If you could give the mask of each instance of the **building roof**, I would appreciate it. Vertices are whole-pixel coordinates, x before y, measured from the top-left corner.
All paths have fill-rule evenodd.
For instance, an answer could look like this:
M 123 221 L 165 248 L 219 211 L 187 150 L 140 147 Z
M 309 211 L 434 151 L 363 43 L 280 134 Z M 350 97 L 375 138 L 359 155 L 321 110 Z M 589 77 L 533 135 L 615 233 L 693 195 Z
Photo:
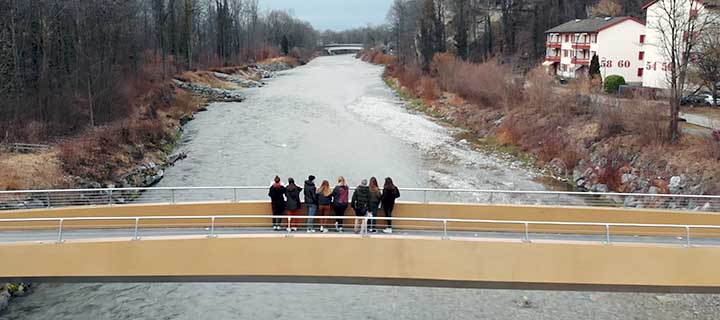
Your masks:
M 627 20 L 632 20 L 642 24 L 643 23 L 631 17 L 597 17 L 599 18 L 579 19 L 573 20 L 553 28 L 546 31 L 546 33 L 588 33 L 597 32 Z

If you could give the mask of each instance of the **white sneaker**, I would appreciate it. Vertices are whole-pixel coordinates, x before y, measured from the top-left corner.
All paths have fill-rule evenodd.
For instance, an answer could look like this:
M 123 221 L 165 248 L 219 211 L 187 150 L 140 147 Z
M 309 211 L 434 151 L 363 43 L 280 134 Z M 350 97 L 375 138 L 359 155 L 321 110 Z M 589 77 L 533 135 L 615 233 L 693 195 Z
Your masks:
M 324 226 L 321 226 L 320 228 L 320 232 L 325 232 L 325 230 Z
M 307 229 L 307 233 L 314 233 L 317 232 L 313 229 Z
M 328 229 L 324 229 L 323 228 L 322 233 L 327 233 L 330 231 Z
M 392 228 L 386 228 L 382 231 L 387 234 L 392 234 L 393 230 L 392 232 Z
M 285 230 L 288 232 L 292 232 L 292 228 L 289 228 L 289 227 Z
M 293 227 L 292 230 L 293 231 L 295 232 L 299 230 L 298 229 L 297 227 Z
M 344 232 L 343 231 L 343 227 L 339 227 L 337 232 L 340 233 Z

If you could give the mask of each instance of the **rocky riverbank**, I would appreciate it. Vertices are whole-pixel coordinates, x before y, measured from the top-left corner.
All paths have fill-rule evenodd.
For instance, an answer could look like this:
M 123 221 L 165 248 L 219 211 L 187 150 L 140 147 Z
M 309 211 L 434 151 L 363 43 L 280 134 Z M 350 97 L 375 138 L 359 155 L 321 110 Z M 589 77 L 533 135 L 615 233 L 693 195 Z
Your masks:
M 9 284 L 0 285 L 0 314 L 8 306 L 12 298 L 17 297 L 21 297 L 29 294 L 31 289 L 31 285 L 26 283 L 7 283 Z

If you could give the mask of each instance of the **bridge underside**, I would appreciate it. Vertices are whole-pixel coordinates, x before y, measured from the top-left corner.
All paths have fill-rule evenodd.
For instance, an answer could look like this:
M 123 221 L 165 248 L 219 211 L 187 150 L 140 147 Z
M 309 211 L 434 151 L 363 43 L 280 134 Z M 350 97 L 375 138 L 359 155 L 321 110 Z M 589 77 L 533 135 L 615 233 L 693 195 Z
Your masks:
M 228 281 L 325 283 L 378 285 L 399 285 L 480 288 L 661 292 L 720 292 L 720 273 L 715 271 L 720 259 L 720 253 L 716 248 L 629 244 L 608 245 L 551 241 L 522 242 L 518 240 L 479 239 L 451 240 L 416 236 L 400 237 L 374 236 L 366 239 L 355 235 L 295 235 L 290 237 L 275 235 L 229 236 L 213 239 L 202 237 L 159 237 L 133 241 L 127 239 L 111 239 L 88 241 L 69 241 L 62 244 L 29 242 L 0 245 L 0 255 L 4 264 L 0 270 L 0 281 L 123 282 Z

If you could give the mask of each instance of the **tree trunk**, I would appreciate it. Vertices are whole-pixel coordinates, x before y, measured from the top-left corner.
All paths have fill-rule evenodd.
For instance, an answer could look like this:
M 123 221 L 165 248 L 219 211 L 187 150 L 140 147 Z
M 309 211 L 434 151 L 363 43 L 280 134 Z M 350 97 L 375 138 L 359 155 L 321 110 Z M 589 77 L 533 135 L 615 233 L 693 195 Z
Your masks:
M 87 83 L 87 88 L 88 100 L 89 110 L 90 126 L 91 128 L 95 127 L 94 107 L 94 103 L 92 91 L 92 83 L 90 78 L 88 78 Z
M 38 98 L 42 116 L 46 122 L 50 113 L 49 106 L 49 93 L 50 89 L 49 78 L 49 57 L 50 45 L 49 41 L 50 35 L 49 21 L 44 3 L 41 3 L 39 13 L 39 22 L 40 32 L 38 41 L 41 53 L 38 80 L 39 91 Z
M 190 70 L 192 69 L 192 59 L 193 55 L 192 51 L 193 37 L 193 23 L 194 7 L 193 0 L 185 0 L 185 15 L 186 51 L 187 69 Z

